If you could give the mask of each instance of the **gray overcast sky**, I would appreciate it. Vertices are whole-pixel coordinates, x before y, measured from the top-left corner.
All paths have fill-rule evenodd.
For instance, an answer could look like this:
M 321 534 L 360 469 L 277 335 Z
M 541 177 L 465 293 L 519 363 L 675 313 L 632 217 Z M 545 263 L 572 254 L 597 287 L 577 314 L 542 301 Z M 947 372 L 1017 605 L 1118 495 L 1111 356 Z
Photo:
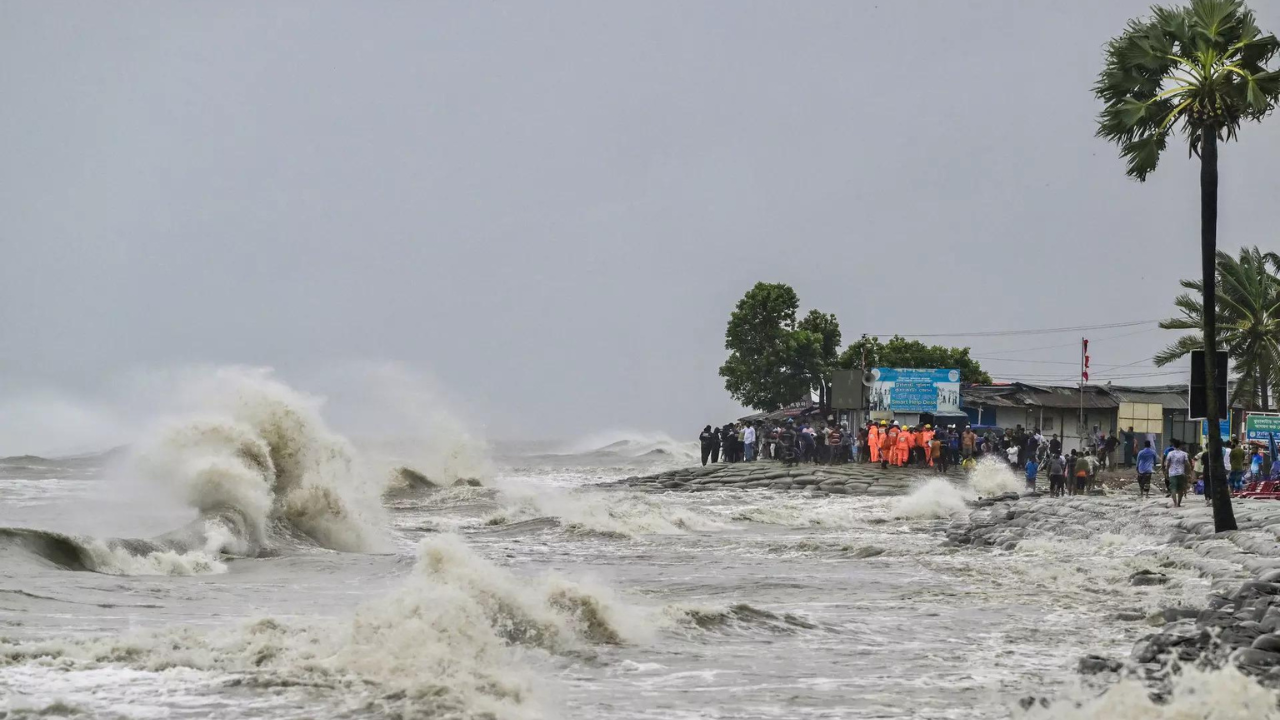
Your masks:
M 0 433 L 24 425 L 29 396 L 92 397 L 124 373 L 202 363 L 269 365 L 291 380 L 356 360 L 396 360 L 429 374 L 475 412 L 490 436 L 567 437 L 591 428 L 653 428 L 685 436 L 737 412 L 717 376 L 725 322 L 734 302 L 757 280 L 790 282 L 809 306 L 837 313 L 848 340 L 863 332 L 928 333 L 1076 325 L 1165 317 L 1179 277 L 1198 274 L 1198 168 L 1176 147 L 1145 186 L 1126 179 L 1115 149 L 1092 136 L 1098 104 L 1090 93 L 1104 43 L 1149 4 L 1141 0 L 933 2 L 325 2 L 10 2 L 0 4 L 0 347 Z M 1223 148 L 1221 246 L 1278 246 L 1274 219 L 1280 118 Z M 1095 332 L 1095 362 L 1121 364 L 1149 357 L 1170 335 L 1138 328 Z M 1076 341 L 1074 335 L 973 339 L 974 355 Z M 989 362 L 999 376 L 1073 374 L 1071 366 Z M 1280 31 L 1280 0 L 1253 0 L 1264 30 Z M 1069 347 L 1017 354 L 1024 359 L 1073 361 Z

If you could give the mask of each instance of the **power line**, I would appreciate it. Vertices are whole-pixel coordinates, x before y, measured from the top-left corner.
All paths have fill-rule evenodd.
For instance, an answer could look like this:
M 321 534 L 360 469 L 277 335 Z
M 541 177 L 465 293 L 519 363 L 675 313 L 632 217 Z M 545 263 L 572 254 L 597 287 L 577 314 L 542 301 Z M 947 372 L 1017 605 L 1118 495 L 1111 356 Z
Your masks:
M 988 337 L 1018 335 L 1033 335 L 1048 334 L 1139 326 L 1158 322 L 1158 320 L 1142 320 L 1094 325 L 1052 328 L 990 331 L 950 333 L 913 334 L 891 333 L 867 333 L 867 335 L 882 336 L 897 336 L 905 338 L 965 337 Z
M 1052 383 L 1079 383 L 1080 377 L 1075 375 L 1069 376 L 1051 375 L 1047 374 L 1039 375 L 1020 374 L 1016 375 L 996 374 L 993 377 L 1011 380 L 1025 380 L 1033 382 Z M 1168 377 L 1178 375 L 1188 375 L 1187 371 L 1170 371 L 1166 372 L 1090 376 L 1090 382 L 1095 383 L 1101 381 L 1126 380 L 1149 378 Z
M 1070 347 L 1079 348 L 1079 341 L 1043 346 L 1039 346 L 1035 347 L 993 351 L 988 355 L 1001 355 L 1014 353 L 1029 352 L 1040 350 L 1053 349 Z M 1130 332 L 1096 338 L 1091 341 L 1095 344 L 1099 342 L 1153 332 L 1161 330 L 1161 328 L 1156 327 Z
M 977 357 L 971 356 L 971 359 L 982 361 L 997 362 L 1025 363 L 1032 364 L 1043 364 L 1079 366 L 1081 361 L 1063 361 L 1005 358 Z M 1140 363 L 1150 361 L 1154 358 L 1149 357 L 1125 364 L 1102 364 L 1090 365 L 1092 367 L 1118 369 L 1119 368 L 1131 367 Z

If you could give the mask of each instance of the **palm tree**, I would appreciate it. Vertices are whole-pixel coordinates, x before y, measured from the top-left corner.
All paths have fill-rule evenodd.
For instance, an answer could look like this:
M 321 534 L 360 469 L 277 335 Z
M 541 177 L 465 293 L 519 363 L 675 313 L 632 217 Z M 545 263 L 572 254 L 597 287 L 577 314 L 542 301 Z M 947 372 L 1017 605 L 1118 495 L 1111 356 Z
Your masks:
M 1216 324 L 1220 332 L 1218 336 L 1219 348 L 1225 348 L 1234 361 L 1238 377 L 1232 399 L 1254 409 L 1269 410 L 1272 390 L 1280 373 L 1280 278 L 1271 271 L 1273 267 L 1280 270 L 1280 258 L 1255 248 L 1242 249 L 1238 260 L 1223 252 L 1217 254 L 1216 270 L 1218 287 Z M 1184 292 L 1174 300 L 1182 316 L 1160 322 L 1160 327 L 1166 329 L 1202 331 L 1203 327 L 1203 308 L 1195 297 Z M 1192 350 L 1204 349 L 1203 335 L 1185 335 L 1155 356 L 1156 364 L 1162 366 L 1183 358 Z M 1202 282 L 1183 280 L 1182 287 L 1202 294 Z
M 1217 252 L 1218 141 L 1236 140 L 1242 123 L 1264 119 L 1280 98 L 1280 74 L 1267 66 L 1280 48 L 1275 35 L 1261 33 L 1252 12 L 1239 0 L 1192 0 L 1189 6 L 1174 8 L 1154 7 L 1150 19 L 1130 21 L 1124 32 L 1107 44 L 1105 64 L 1093 91 L 1106 104 L 1099 118 L 1098 136 L 1116 143 L 1127 162 L 1127 173 L 1142 182 L 1154 170 L 1172 132 L 1181 129 L 1191 153 L 1200 156 L 1202 292 L 1204 347 L 1217 349 L 1215 263 Z M 1208 474 L 1216 531 L 1235 530 L 1236 525 L 1221 463 L 1210 460 Z M 1215 352 L 1204 353 L 1207 386 L 1213 388 L 1217 372 Z M 1214 393 L 1209 392 L 1206 412 L 1210 428 L 1216 427 L 1220 413 Z M 1220 457 L 1222 442 L 1215 431 L 1209 434 L 1209 458 Z

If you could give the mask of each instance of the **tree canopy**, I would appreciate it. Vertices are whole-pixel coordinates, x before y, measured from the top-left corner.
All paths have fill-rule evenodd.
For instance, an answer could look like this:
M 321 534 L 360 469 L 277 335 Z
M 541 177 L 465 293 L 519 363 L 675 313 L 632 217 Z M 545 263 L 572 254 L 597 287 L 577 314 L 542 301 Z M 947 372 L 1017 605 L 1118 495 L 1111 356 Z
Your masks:
M 786 284 L 760 282 L 746 293 L 731 314 L 726 331 L 725 347 L 730 353 L 719 372 L 730 395 L 745 406 L 761 411 L 772 411 L 806 397 L 826 369 L 828 355 L 834 363 L 834 352 L 828 353 L 826 347 L 840 343 L 840 331 L 834 316 L 812 311 L 801 323 L 797 323 L 798 298 L 794 290 Z
M 992 379 L 970 355 L 970 347 L 959 348 L 936 345 L 926 345 L 920 341 L 910 340 L 895 335 L 888 343 L 882 343 L 877 336 L 864 336 L 852 344 L 840 355 L 837 365 L 842 368 L 882 367 L 903 368 L 939 368 L 960 370 L 962 382 L 982 384 L 991 383 Z

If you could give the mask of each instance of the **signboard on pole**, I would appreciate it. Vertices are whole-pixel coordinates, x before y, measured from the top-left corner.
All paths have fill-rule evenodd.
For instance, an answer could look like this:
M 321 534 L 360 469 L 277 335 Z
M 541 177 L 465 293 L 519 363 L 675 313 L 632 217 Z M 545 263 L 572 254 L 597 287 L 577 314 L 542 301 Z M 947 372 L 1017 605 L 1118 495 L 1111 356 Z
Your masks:
M 1206 400 L 1208 389 L 1206 384 L 1205 369 L 1205 355 L 1203 350 L 1192 350 L 1190 354 L 1191 362 L 1189 390 L 1188 388 L 1189 419 L 1203 419 L 1207 417 Z M 1215 390 L 1218 401 L 1218 413 L 1223 416 L 1227 415 L 1230 407 L 1227 400 L 1228 356 L 1227 351 L 1218 351 L 1216 357 Z
M 1230 427 L 1230 420 L 1220 420 L 1219 423 L 1220 436 L 1223 442 L 1229 442 L 1231 438 Z M 1202 420 L 1202 426 L 1201 437 L 1207 439 L 1209 434 L 1208 420 Z
M 862 381 L 862 370 L 836 370 L 832 374 L 830 405 L 832 409 L 863 409 L 865 402 L 865 387 Z
M 874 368 L 872 372 L 874 379 L 871 388 L 870 406 L 872 411 L 888 411 L 908 413 L 960 414 L 960 371 L 953 369 L 930 369 Z
M 1280 414 L 1266 413 L 1248 413 L 1245 417 L 1245 425 L 1244 429 L 1246 440 L 1267 443 L 1273 438 L 1280 443 Z

